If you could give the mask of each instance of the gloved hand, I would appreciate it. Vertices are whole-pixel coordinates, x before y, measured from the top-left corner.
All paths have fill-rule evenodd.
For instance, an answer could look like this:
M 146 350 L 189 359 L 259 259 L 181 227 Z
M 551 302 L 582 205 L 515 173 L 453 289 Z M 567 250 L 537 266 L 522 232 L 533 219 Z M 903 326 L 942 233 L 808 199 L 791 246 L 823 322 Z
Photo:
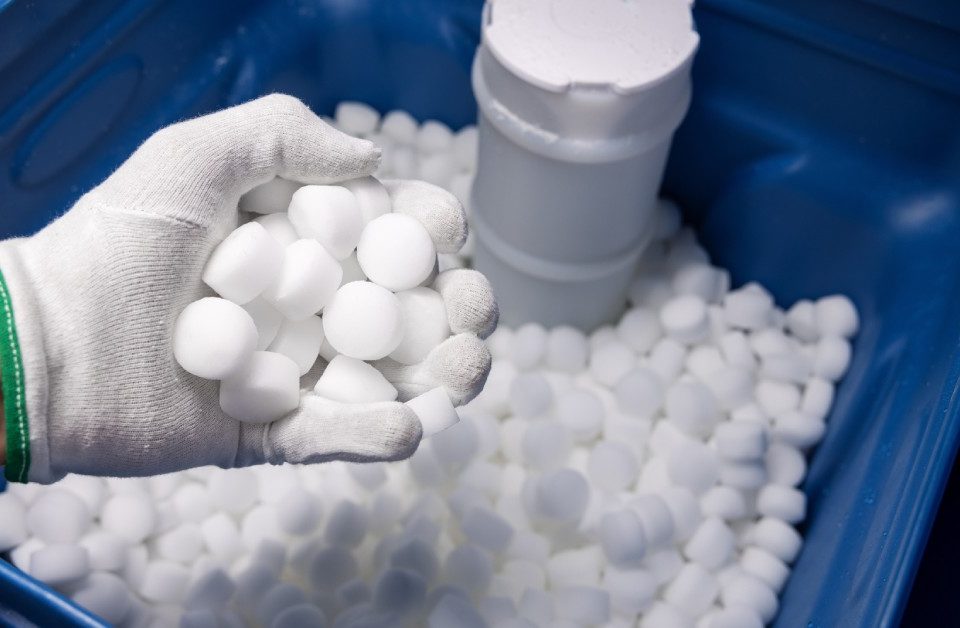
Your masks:
M 239 195 L 277 175 L 307 183 L 329 183 L 372 173 L 378 164 L 379 150 L 372 143 L 347 136 L 327 125 L 295 98 L 275 94 L 221 112 L 166 127 L 153 135 L 107 180 L 81 198 L 72 209 L 34 236 L 0 242 L 0 354 L 6 404 L 8 479 L 51 483 L 69 472 L 117 476 L 143 476 L 211 464 L 226 468 L 263 463 L 394 460 L 412 455 L 422 435 L 416 415 L 400 402 L 346 405 L 304 394 L 299 410 L 267 426 L 242 424 L 220 411 L 217 384 L 186 373 L 173 359 L 171 338 L 176 316 L 189 303 L 210 293 L 200 279 L 209 252 L 236 224 Z M 425 386 L 443 385 L 462 403 L 479 393 L 489 368 L 490 356 L 479 337 L 492 331 L 497 315 L 489 284 L 474 271 L 453 271 L 438 278 L 456 335 L 435 349 L 422 364 L 393 374 L 403 401 Z M 443 253 L 460 247 L 466 235 L 465 214 L 454 197 L 441 189 L 418 182 L 390 182 L 395 209 L 421 219 Z

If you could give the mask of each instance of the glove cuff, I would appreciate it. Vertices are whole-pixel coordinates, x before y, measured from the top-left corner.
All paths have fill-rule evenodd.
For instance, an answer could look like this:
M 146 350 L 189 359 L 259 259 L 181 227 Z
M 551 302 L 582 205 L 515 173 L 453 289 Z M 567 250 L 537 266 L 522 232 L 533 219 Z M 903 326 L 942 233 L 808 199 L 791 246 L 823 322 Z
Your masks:
M 51 470 L 46 426 L 48 391 L 46 359 L 39 312 L 28 274 L 21 261 L 18 249 L 24 238 L 0 243 L 0 370 L 2 382 L 7 433 L 7 465 L 4 473 L 9 481 L 49 483 L 59 478 Z

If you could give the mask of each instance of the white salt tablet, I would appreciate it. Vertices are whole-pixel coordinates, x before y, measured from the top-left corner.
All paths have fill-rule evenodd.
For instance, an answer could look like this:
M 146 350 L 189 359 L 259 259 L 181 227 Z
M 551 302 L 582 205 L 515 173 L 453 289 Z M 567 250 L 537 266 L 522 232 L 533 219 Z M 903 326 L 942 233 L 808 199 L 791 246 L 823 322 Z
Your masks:
M 798 448 L 802 450 L 806 450 L 815 445 L 822 439 L 826 429 L 825 421 L 810 417 L 799 411 L 790 411 L 780 414 L 775 420 L 772 431 L 775 438 L 781 442 Z
M 411 365 L 422 361 L 431 350 L 451 335 L 447 319 L 446 306 L 440 294 L 434 290 L 424 287 L 419 287 L 398 292 L 396 296 L 401 306 L 403 331 L 401 343 L 388 355 L 394 360 L 403 364 Z
M 757 510 L 759 514 L 780 519 L 788 523 L 797 524 L 804 519 L 806 512 L 806 494 L 792 487 L 773 484 L 768 484 L 761 489 L 757 496 Z
M 221 568 L 214 568 L 207 571 L 195 579 L 190 585 L 186 594 L 184 604 L 186 608 L 208 608 L 221 609 L 230 600 L 237 588 L 236 582 Z
M 224 298 L 239 304 L 247 303 L 261 293 L 276 277 L 280 270 L 283 254 L 283 248 L 279 242 L 271 236 L 263 226 L 254 221 L 241 226 L 228 235 L 213 251 L 204 268 L 202 280 Z
M 338 587 L 356 577 L 359 569 L 356 560 L 348 548 L 336 546 L 322 548 L 311 557 L 307 575 L 310 584 L 316 589 L 323 591 L 333 591 Z
M 138 543 L 154 532 L 158 519 L 156 508 L 151 498 L 144 494 L 128 493 L 114 495 L 105 504 L 100 514 L 100 520 L 103 528 L 119 536 L 132 544 Z
M 260 224 L 267 232 L 275 240 L 283 247 L 293 243 L 300 238 L 296 232 L 286 213 L 277 213 L 273 214 L 268 214 L 255 219 L 253 222 Z
M 780 443 L 770 443 L 764 459 L 770 483 L 788 486 L 798 486 L 806 474 L 806 461 L 802 453 L 794 447 Z
M 460 419 L 445 390 L 441 387 L 437 387 L 406 402 L 407 406 L 411 408 L 420 420 L 423 430 L 423 437 L 427 438 L 456 424 Z
M 688 294 L 696 295 L 708 303 L 716 302 L 723 293 L 723 286 L 722 272 L 708 264 L 700 262 L 692 262 L 681 265 L 674 272 L 671 283 L 677 295 Z
M 676 485 L 686 487 L 697 493 L 702 493 L 714 485 L 719 477 L 719 464 L 716 454 L 713 449 L 702 443 L 688 439 L 686 442 L 678 443 L 673 446 L 667 457 L 667 468 L 670 478 Z
M 600 432 L 605 414 L 603 404 L 597 395 L 591 391 L 579 388 L 575 388 L 558 394 L 556 404 L 556 416 L 560 423 L 564 425 L 574 440 L 583 443 L 591 442 Z
M 164 603 L 173 603 L 179 601 L 185 593 L 189 582 L 189 572 L 186 567 L 167 561 L 155 561 L 148 564 L 144 572 L 143 579 L 139 586 L 139 592 L 141 596 L 150 601 Z
M 460 168 L 467 171 L 472 171 L 476 169 L 478 145 L 478 131 L 476 126 L 471 125 L 463 128 L 454 135 L 453 142 L 453 153 Z
M 174 510 L 181 520 L 197 522 L 201 521 L 212 512 L 212 504 L 209 495 L 204 487 L 195 483 L 188 483 L 178 488 L 173 495 L 172 500 Z
M 818 419 L 825 419 L 832 405 L 834 397 L 834 385 L 830 382 L 824 379 L 817 377 L 813 377 L 807 382 L 803 392 L 800 404 L 800 411 L 809 416 Z
M 268 348 L 270 352 L 282 354 L 289 358 L 297 365 L 300 376 L 305 375 L 316 361 L 324 338 L 323 322 L 320 317 L 311 316 L 299 321 L 293 321 L 287 320 L 283 322 L 275 338 Z
M 397 296 L 381 286 L 368 282 L 352 282 L 341 287 L 327 306 L 323 315 L 324 332 L 332 347 L 343 355 L 360 360 L 376 360 L 388 355 L 398 347 L 403 339 L 404 324 L 402 304 Z
M 287 246 L 284 251 L 284 257 L 277 280 L 263 292 L 262 296 L 266 300 L 290 320 L 302 320 L 318 312 L 330 301 L 340 284 L 343 271 L 337 260 L 319 243 L 314 240 L 302 239 Z
M 637 363 L 637 356 L 625 345 L 617 341 L 603 344 L 592 351 L 589 362 L 589 370 L 596 381 L 608 387 L 613 387 Z
M 130 592 L 126 584 L 117 575 L 106 573 L 92 573 L 75 589 L 71 592 L 70 596 L 74 602 L 86 609 L 98 615 L 111 624 L 118 624 L 125 619 L 132 606 Z
M 325 539 L 332 544 L 347 547 L 354 547 L 360 544 L 365 536 L 369 521 L 368 513 L 360 506 L 352 501 L 342 500 L 334 508 L 327 522 L 324 534 Z
M 286 356 L 278 353 L 263 351 L 256 351 L 241 370 L 221 382 L 219 399 L 221 407 L 226 414 L 239 421 L 257 424 L 270 422 L 280 418 L 298 408 L 300 399 L 299 386 L 299 370 L 296 363 Z
M 372 107 L 362 102 L 350 101 L 342 101 L 337 106 L 334 113 L 334 118 L 337 128 L 350 135 L 363 136 L 373 133 L 377 128 L 380 118 L 379 113 Z
M 156 537 L 154 541 L 154 547 L 158 556 L 165 559 L 184 564 L 191 564 L 201 552 L 203 543 L 199 525 L 192 523 L 184 523 Z
M 731 461 L 725 460 L 720 463 L 719 476 L 721 484 L 747 491 L 759 489 L 767 480 L 765 468 L 761 461 Z
M 638 495 L 629 505 L 637 515 L 641 523 L 648 546 L 654 549 L 662 547 L 672 540 L 674 536 L 674 522 L 668 505 L 659 495 L 649 493 Z
M 243 550 L 243 542 L 235 520 L 223 512 L 217 512 L 204 520 L 200 526 L 204 544 L 208 551 L 216 558 L 223 561 L 229 561 L 235 559 Z
M 600 521 L 598 531 L 601 546 L 606 556 L 611 563 L 620 567 L 637 566 L 647 553 L 647 541 L 642 522 L 635 512 L 629 509 L 625 509 L 609 513 L 603 516 Z
M 258 487 L 254 473 L 248 468 L 233 469 L 227 470 L 216 468 L 207 480 L 208 492 L 215 506 L 230 513 L 239 514 L 248 510 L 257 500 Z
M 639 471 L 638 461 L 628 446 L 617 442 L 603 441 L 594 446 L 590 453 L 588 468 L 589 477 L 594 486 L 607 493 L 615 493 L 627 489 L 636 481 Z
M 366 403 L 384 401 L 394 401 L 397 397 L 397 391 L 376 368 L 360 360 L 343 355 L 338 355 L 329 362 L 314 389 L 315 393 L 325 398 L 345 403 Z
M 102 530 L 95 530 L 83 538 L 80 543 L 87 550 L 91 569 L 97 571 L 119 571 L 124 565 L 126 561 L 127 545 L 126 541 L 116 534 Z
M 586 509 L 590 491 L 589 486 L 583 475 L 571 469 L 560 469 L 546 473 L 535 482 L 532 497 L 533 512 L 540 518 L 560 522 L 575 523 L 579 521 Z
M 764 412 L 770 416 L 774 416 L 795 410 L 799 405 L 801 398 L 800 390 L 794 384 L 762 380 L 756 386 L 755 391 L 756 401 Z
M 488 585 L 493 574 L 493 565 L 489 554 L 484 550 L 474 545 L 464 544 L 456 547 L 447 555 L 443 568 L 443 578 L 445 582 L 469 592 L 479 592 L 484 590 Z
M 19 498 L 8 492 L 2 492 L 0 496 L 0 520 L 3 524 L 0 528 L 0 552 L 7 551 L 24 542 L 28 537 L 26 510 Z
M 667 390 L 665 398 L 665 413 L 671 424 L 688 434 L 695 436 L 703 437 L 709 434 L 720 419 L 720 415 L 716 400 L 709 388 L 697 381 L 681 381 L 674 384 Z
M 747 515 L 747 503 L 742 493 L 734 487 L 722 486 L 715 486 L 704 493 L 700 498 L 700 505 L 702 513 L 707 517 L 716 517 L 728 521 L 741 519 Z
M 483 628 L 487 625 L 482 617 L 473 606 L 471 601 L 457 595 L 446 594 L 440 598 L 427 617 L 426 628 L 448 628 L 452 627 L 463 628 Z
M 259 214 L 269 214 L 281 212 L 286 212 L 295 191 L 300 188 L 301 184 L 278 177 L 256 187 L 244 194 L 239 200 L 239 210 Z
M 373 282 L 393 291 L 407 290 L 416 287 L 429 277 L 436 263 L 437 253 L 428 231 L 414 218 L 403 214 L 389 213 L 374 219 L 364 227 L 357 246 L 357 258 L 366 276 Z
M 57 586 L 75 582 L 85 577 L 90 572 L 89 557 L 87 550 L 83 546 L 72 544 L 50 544 L 31 553 L 29 573 L 34 577 L 49 585 Z
M 283 582 L 276 584 L 266 592 L 256 605 L 255 616 L 260 625 L 272 626 L 277 617 L 290 608 L 307 602 L 306 596 L 302 589 L 290 583 Z
M 275 338 L 284 319 L 282 314 L 266 301 L 261 298 L 257 298 L 252 301 L 244 305 L 243 308 L 251 317 L 257 329 L 258 338 L 256 350 L 265 350 Z
M 532 418 L 540 416 L 549 411 L 553 404 L 553 391 L 547 379 L 541 373 L 520 373 L 513 381 L 510 387 L 509 398 L 510 410 L 514 415 L 526 418 Z
M 764 517 L 751 529 L 748 539 L 751 543 L 769 552 L 787 564 L 792 563 L 801 549 L 803 539 L 793 527 L 781 520 L 769 517 Z
M 706 336 L 709 330 L 706 304 L 701 298 L 695 295 L 680 295 L 667 302 L 660 310 L 660 323 L 668 335 L 683 343 L 690 344 L 700 341 Z
M 767 435 L 765 426 L 758 422 L 725 422 L 716 427 L 714 436 L 717 452 L 723 459 L 741 461 L 758 460 L 762 458 L 767 448 Z
M 776 614 L 779 604 L 775 593 L 761 580 L 751 575 L 744 574 L 735 577 L 721 589 L 721 599 L 725 607 L 732 608 L 743 606 L 747 607 L 756 612 L 764 624 L 770 622 Z
M 217 615 L 213 610 L 207 609 L 198 609 L 196 610 L 187 610 L 180 615 L 179 624 L 179 628 L 219 628 Z
M 675 607 L 680 608 L 691 615 L 699 615 L 706 611 L 715 601 L 720 591 L 719 585 L 716 579 L 707 569 L 696 563 L 687 563 L 664 590 L 663 599 Z
M 548 334 L 544 327 L 536 323 L 528 323 L 518 327 L 513 335 L 513 344 L 511 354 L 511 358 L 516 367 L 521 370 L 528 370 L 534 368 L 543 359 L 547 346 Z
M 402 569 L 389 568 L 380 573 L 374 585 L 372 599 L 374 608 L 384 612 L 406 615 L 416 611 L 426 602 L 427 584 L 418 573 Z
M 322 626 L 327 625 L 327 615 L 318 607 L 308 603 L 300 603 L 288 607 L 276 614 L 269 628 L 301 628 L 307 626 Z
M 656 373 L 665 384 L 669 384 L 677 379 L 683 370 L 687 355 L 685 346 L 672 338 L 662 338 L 652 349 L 647 360 L 647 366 Z
M 174 330 L 173 349 L 175 359 L 185 370 L 194 375 L 208 379 L 222 379 L 240 370 L 249 359 L 256 347 L 258 339 L 257 329 L 253 319 L 242 307 L 225 299 L 206 297 L 189 304 L 178 316 Z
M 586 337 L 583 332 L 573 327 L 560 325 L 550 330 L 547 338 L 544 361 L 548 368 L 555 370 L 572 373 L 576 373 L 584 369 L 589 355 L 589 345 Z
M 620 339 L 638 353 L 647 353 L 662 336 L 661 326 L 658 315 L 651 309 L 643 307 L 634 307 L 627 311 L 620 320 L 617 326 L 617 333 Z
M 449 127 L 441 122 L 434 120 L 427 120 L 419 127 L 416 139 L 417 148 L 424 153 L 434 153 L 448 150 L 453 145 L 453 134 Z
M 528 424 L 521 441 L 521 451 L 525 462 L 533 469 L 543 470 L 554 469 L 564 465 L 570 453 L 572 442 L 570 437 L 563 425 L 548 419 L 535 421 Z
M 669 510 L 674 524 L 674 539 L 678 542 L 684 542 L 693 534 L 703 518 L 696 495 L 687 488 L 679 487 L 675 487 L 662 490 L 661 495 Z
M 734 606 L 727 608 L 719 609 L 709 612 L 702 618 L 703 628 L 763 628 L 764 623 L 753 609 L 745 606 Z
M 683 548 L 683 552 L 688 559 L 701 565 L 708 570 L 715 570 L 727 562 L 733 553 L 736 539 L 731 529 L 719 518 L 709 517 L 702 522 L 687 542 Z
M 367 176 L 338 183 L 352 192 L 356 198 L 360 209 L 363 226 L 372 220 L 391 211 L 392 203 L 387 191 L 380 181 L 371 176 Z
M 618 405 L 621 411 L 628 415 L 643 419 L 649 419 L 659 410 L 663 401 L 663 385 L 658 375 L 647 367 L 639 366 L 632 369 L 617 382 L 615 389 Z
M 416 141 L 418 126 L 416 121 L 407 111 L 395 110 L 388 113 L 383 117 L 380 132 L 395 142 L 405 144 L 411 144 Z
M 569 620 L 573 626 L 594 626 L 605 625 L 610 619 L 610 593 L 598 587 L 574 586 L 567 586 L 554 591 L 555 611 L 557 617 Z
M 843 338 L 832 336 L 828 336 L 823 338 L 817 343 L 814 356 L 813 369 L 814 374 L 832 382 L 837 382 L 846 372 L 849 366 L 851 358 L 851 347 L 849 342 Z
M 855 335 L 859 328 L 859 317 L 855 306 L 848 297 L 841 295 L 834 295 L 819 299 L 815 304 L 815 320 L 819 333 L 823 336 L 839 336 L 845 338 L 849 338 Z
M 726 295 L 723 300 L 724 311 L 727 323 L 733 327 L 751 330 L 763 328 L 769 324 L 773 310 L 773 300 L 769 293 L 756 283 L 750 283 L 741 288 Z
M 337 260 L 341 260 L 349 256 L 358 243 L 363 226 L 363 221 L 359 201 L 351 191 L 340 185 L 307 185 L 294 192 L 287 215 L 300 237 L 316 240 Z

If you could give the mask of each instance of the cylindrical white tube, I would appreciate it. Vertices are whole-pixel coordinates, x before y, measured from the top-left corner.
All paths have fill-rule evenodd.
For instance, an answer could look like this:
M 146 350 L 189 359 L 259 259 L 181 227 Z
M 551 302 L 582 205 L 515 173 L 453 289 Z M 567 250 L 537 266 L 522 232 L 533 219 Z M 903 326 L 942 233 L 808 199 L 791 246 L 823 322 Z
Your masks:
M 493 281 L 504 322 L 513 325 L 534 320 L 546 325 L 569 324 L 590 329 L 619 315 L 632 273 L 652 230 L 655 203 L 672 136 L 686 112 L 690 96 L 690 67 L 698 42 L 687 3 L 676 0 L 497 0 L 487 2 L 483 17 L 483 39 L 473 65 L 473 85 L 479 106 L 479 162 L 472 195 L 473 221 L 477 237 L 475 265 Z

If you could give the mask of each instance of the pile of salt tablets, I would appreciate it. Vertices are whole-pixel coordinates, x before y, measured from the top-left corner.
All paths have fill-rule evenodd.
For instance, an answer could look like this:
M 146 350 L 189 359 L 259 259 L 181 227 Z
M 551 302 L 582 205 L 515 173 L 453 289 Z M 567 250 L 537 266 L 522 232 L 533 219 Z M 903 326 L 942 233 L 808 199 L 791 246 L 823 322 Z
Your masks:
M 303 380 L 320 357 L 328 363 L 314 386 L 314 393 L 345 403 L 394 401 L 398 391 L 368 362 L 388 357 L 403 364 L 416 364 L 451 334 L 442 297 L 430 287 L 439 260 L 428 230 L 411 216 L 392 212 L 390 195 L 375 177 L 365 177 L 332 185 L 300 185 L 278 178 L 251 190 L 240 199 L 239 209 L 252 217 L 228 235 L 212 252 L 202 273 L 203 282 L 219 295 L 190 303 L 177 318 L 172 349 L 177 363 L 194 376 L 220 381 L 220 406 L 229 416 L 247 423 L 266 423 L 277 419 L 298 408 Z M 428 436 L 456 422 L 456 413 L 445 393 L 439 388 L 412 402 Z
M 848 367 L 859 318 L 849 299 L 838 296 L 799 302 L 783 312 L 761 286 L 752 283 L 731 291 L 727 273 L 711 264 L 672 204 L 662 203 L 656 237 L 630 289 L 631 306 L 618 322 L 587 335 L 568 327 L 501 327 L 487 341 L 495 360 L 484 393 L 461 410 L 461 421 L 423 444 L 410 460 L 397 463 L 264 466 L 227 471 L 206 467 L 152 478 L 119 480 L 71 476 L 52 486 L 12 485 L 0 498 L 0 550 L 10 549 L 13 562 L 110 621 L 125 626 L 330 626 L 344 628 L 408 626 L 518 628 L 582 626 L 736 628 L 769 624 L 803 541 L 795 526 L 804 519 L 806 458 L 824 432 L 836 386 Z M 438 154 L 456 162 L 450 147 L 436 150 L 437 137 L 458 137 L 434 122 L 419 148 L 420 127 L 401 111 L 382 118 L 362 104 L 338 108 L 338 125 L 371 138 L 387 132 L 388 123 L 414 132 L 385 143 L 385 164 L 405 152 L 430 165 Z M 457 165 L 458 175 L 471 176 L 471 168 Z

